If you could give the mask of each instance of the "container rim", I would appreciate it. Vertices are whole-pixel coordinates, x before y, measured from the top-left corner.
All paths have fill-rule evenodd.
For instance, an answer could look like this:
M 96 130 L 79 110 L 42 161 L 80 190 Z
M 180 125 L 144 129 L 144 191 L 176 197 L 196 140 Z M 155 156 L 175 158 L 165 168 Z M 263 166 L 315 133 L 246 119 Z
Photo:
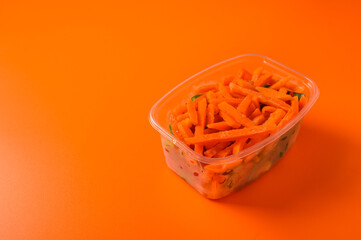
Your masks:
M 243 54 L 228 59 L 215 64 L 193 75 L 182 82 L 176 86 L 155 103 L 152 107 L 149 114 L 149 121 L 153 128 L 154 128 L 162 135 L 172 141 L 172 143 L 191 156 L 193 159 L 203 163 L 210 164 L 222 164 L 231 163 L 238 160 L 239 158 L 243 158 L 257 151 L 276 140 L 290 129 L 304 117 L 306 113 L 310 110 L 319 96 L 319 90 L 315 82 L 306 76 L 268 57 L 258 54 Z M 193 150 L 184 143 L 176 138 L 165 129 L 157 123 L 154 116 L 156 107 L 166 98 L 182 85 L 191 80 L 195 77 L 201 74 L 218 66 L 237 59 L 250 56 L 264 58 L 264 62 L 269 62 L 280 66 L 302 77 L 307 80 L 306 85 L 308 85 L 310 93 L 309 101 L 301 110 L 296 117 L 275 133 L 258 143 L 250 147 L 243 150 L 236 154 L 221 158 L 212 158 L 200 155 Z

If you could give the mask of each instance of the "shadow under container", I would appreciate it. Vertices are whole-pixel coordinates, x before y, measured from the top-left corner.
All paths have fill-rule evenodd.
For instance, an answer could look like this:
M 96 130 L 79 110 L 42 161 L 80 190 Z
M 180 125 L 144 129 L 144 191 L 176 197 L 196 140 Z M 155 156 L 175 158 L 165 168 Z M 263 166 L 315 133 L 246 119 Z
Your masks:
M 246 54 L 229 59 L 214 65 L 200 72 L 189 78 L 177 86 L 160 99 L 152 108 L 150 112 L 149 120 L 151 124 L 161 135 L 161 141 L 166 161 L 168 166 L 201 194 L 210 199 L 218 199 L 224 197 L 241 188 L 248 183 L 254 180 L 267 171 L 283 156 L 296 140 L 304 115 L 308 112 L 318 97 L 319 91 L 316 85 L 312 80 L 301 74 L 265 56 L 253 54 Z M 184 143 L 173 136 L 169 131 L 169 124 L 168 120 L 169 112 L 191 97 L 194 92 L 194 87 L 211 82 L 218 82 L 224 77 L 231 75 L 235 75 L 243 68 L 251 72 L 259 67 L 261 67 L 279 77 L 292 76 L 295 82 L 303 87 L 308 101 L 296 117 L 281 129 L 262 141 L 234 155 L 221 158 L 211 158 L 203 156 L 195 152 Z

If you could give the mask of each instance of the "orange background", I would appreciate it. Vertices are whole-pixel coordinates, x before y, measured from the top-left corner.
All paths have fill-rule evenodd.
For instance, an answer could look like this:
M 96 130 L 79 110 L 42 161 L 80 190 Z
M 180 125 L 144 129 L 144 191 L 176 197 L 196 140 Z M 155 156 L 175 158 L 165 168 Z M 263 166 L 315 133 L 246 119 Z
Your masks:
M 26 2 L 2 1 L 0 14 L 0 239 L 249 239 L 361 239 L 361 146 L 360 107 L 361 5 L 355 1 L 216 1 L 155 1 L 136 2 L 124 1 L 76 2 L 30 1 Z M 294 146 L 272 170 L 240 191 L 217 202 L 204 198 L 168 169 L 165 163 L 158 133 L 148 124 L 148 114 L 152 105 L 171 88 L 195 73 L 218 62 L 243 53 L 256 53 L 268 56 L 308 76 L 316 82 L 321 92 L 319 99 L 304 120 L 302 129 Z

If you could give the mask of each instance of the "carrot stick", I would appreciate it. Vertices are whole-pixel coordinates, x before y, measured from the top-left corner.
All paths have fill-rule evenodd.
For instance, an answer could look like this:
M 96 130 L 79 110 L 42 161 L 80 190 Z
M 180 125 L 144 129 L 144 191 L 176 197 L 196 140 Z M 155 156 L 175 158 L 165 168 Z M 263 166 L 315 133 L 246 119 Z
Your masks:
M 185 138 L 185 142 L 188 144 L 195 144 L 199 143 L 204 144 L 215 142 L 221 142 L 237 140 L 239 138 L 256 136 L 257 135 L 265 133 L 269 133 L 274 130 L 275 126 L 262 125 L 260 126 L 255 126 L 247 128 L 224 131 L 216 133 L 209 134 L 205 134 L 201 136 L 197 137 L 189 137 Z
M 270 116 L 264 124 L 265 125 L 272 125 L 276 124 L 276 125 L 281 121 L 284 116 L 285 116 L 286 112 L 281 109 L 277 109 L 276 111 L 270 114 Z
M 179 115 L 176 117 L 177 121 L 181 121 L 187 118 L 189 118 L 189 114 L 187 111 L 186 113 Z
M 219 90 L 221 94 L 224 98 L 232 98 L 231 94 L 228 92 L 226 88 L 223 84 L 224 83 L 220 83 L 219 86 Z
M 250 116 L 250 119 L 253 119 L 258 116 L 262 114 L 262 113 L 259 108 L 256 108 Z
M 256 108 L 260 108 L 260 106 L 259 102 L 258 97 L 254 96 L 252 98 L 252 102 Z
M 200 136 L 204 134 L 204 128 L 202 126 L 198 125 L 195 128 L 195 132 L 194 136 Z M 203 155 L 203 145 L 199 144 L 195 144 L 194 147 L 194 151 L 201 155 Z
M 305 96 L 302 96 L 299 102 L 299 108 L 301 109 L 306 105 L 308 100 L 307 99 Z
M 212 157 L 220 151 L 227 147 L 230 143 L 231 142 L 222 142 L 218 143 L 213 147 L 209 149 L 204 152 L 204 155 L 208 157 Z
M 294 81 L 289 81 L 285 83 L 285 87 L 291 90 L 292 91 L 300 93 L 303 93 L 304 91 L 304 87 L 302 85 L 298 84 Z
M 231 105 L 236 106 L 242 102 L 243 98 L 239 99 L 241 98 L 226 97 L 228 98 L 219 98 L 213 99 L 209 102 L 212 104 L 217 105 L 222 102 L 226 102 Z
M 256 117 L 251 121 L 253 121 L 255 125 L 259 125 L 263 123 L 266 119 L 264 115 L 262 114 Z
M 251 81 L 252 77 L 252 76 L 249 72 L 244 69 L 241 70 L 243 70 L 243 74 L 242 79 L 247 81 Z
M 272 74 L 268 72 L 265 73 L 258 77 L 258 79 L 254 81 L 254 86 L 258 87 L 263 86 L 272 78 Z
M 231 154 L 233 150 L 233 144 L 231 144 L 231 145 L 220 151 L 213 157 L 218 158 L 220 158 L 225 157 Z
M 233 154 L 235 154 L 239 152 L 243 149 L 246 142 L 247 138 L 243 138 L 236 140 L 234 144 L 233 145 Z
M 233 76 L 228 76 L 224 78 L 223 79 L 222 81 L 223 85 L 230 85 L 228 84 L 236 78 Z
M 195 128 L 195 136 L 200 136 L 204 134 L 204 130 L 206 121 L 206 117 L 207 103 L 206 98 L 201 98 L 198 102 L 198 124 Z M 194 148 L 195 152 L 199 153 L 199 154 L 203 155 L 203 145 L 199 144 L 195 144 Z
M 265 114 L 267 112 L 272 113 L 276 111 L 277 109 L 277 108 L 270 106 L 264 106 L 262 110 L 262 113 Z
M 287 93 L 289 90 L 284 87 L 281 87 L 279 90 L 279 92 L 283 94 L 287 94 Z
M 286 83 L 291 79 L 293 78 L 290 76 L 286 76 L 288 77 L 285 77 L 281 79 L 275 83 L 271 86 L 268 88 L 272 89 L 276 89 L 277 90 L 284 86 L 285 86 Z
M 242 125 L 239 123 L 232 117 L 227 113 L 223 111 L 220 111 L 220 115 L 227 124 L 233 128 L 238 128 Z
M 190 100 L 188 100 L 187 103 L 187 108 L 192 124 L 197 125 L 198 121 L 198 115 L 196 109 L 196 107 L 194 101 Z
M 207 134 L 219 132 L 219 130 L 207 128 L 207 129 L 204 130 L 204 134 Z
M 263 140 L 269 136 L 268 132 L 267 134 L 261 134 L 258 136 L 254 136 L 256 137 L 251 138 L 249 142 L 245 144 L 245 148 L 251 147 L 252 146 L 258 143 Z
M 239 105 L 237 108 L 237 109 L 240 113 L 245 114 L 247 113 L 247 109 L 248 109 L 252 101 L 252 97 L 249 95 L 247 95 Z
M 254 90 L 255 88 L 255 86 L 251 84 L 251 83 L 241 79 L 237 79 L 233 81 L 235 82 L 234 83 L 241 87 L 242 87 Z
M 198 102 L 198 125 L 202 127 L 203 128 L 205 127 L 206 121 L 207 104 L 207 102 L 205 98 L 201 98 Z
M 254 83 L 256 82 L 261 75 L 261 74 L 263 70 L 263 69 L 264 68 L 260 67 L 256 69 L 255 69 L 252 76 L 252 80 L 250 80 Z
M 177 137 L 177 138 L 182 140 L 183 138 L 179 131 L 178 126 L 177 127 L 178 122 L 175 117 L 174 114 L 171 114 L 169 118 L 170 120 L 170 128 L 173 130 L 170 132 L 173 132 L 174 136 Z
M 232 83 L 230 83 L 230 88 L 232 92 L 235 92 L 246 96 L 248 95 L 255 96 L 259 97 L 259 101 L 264 104 L 274 106 L 278 108 L 282 108 L 284 110 L 289 111 L 287 110 L 291 107 L 289 105 L 282 100 L 265 96 L 258 92 L 248 89 L 240 87 Z
M 214 91 L 218 90 L 218 84 L 216 83 L 208 83 L 210 84 L 203 85 L 197 88 L 195 91 L 196 94 L 205 93 L 211 90 L 215 90 Z
M 288 111 L 284 117 L 280 122 L 278 125 L 278 128 L 281 128 L 287 124 L 292 119 L 297 115 L 299 111 L 299 107 L 298 98 L 296 95 L 291 101 L 291 107 L 289 111 Z
M 177 125 L 178 128 L 180 133 L 181 134 L 183 138 L 188 138 L 193 137 L 193 133 L 187 125 L 186 127 L 186 123 L 185 125 L 183 121 L 181 123 L 180 121 Z
M 220 131 L 229 130 L 233 128 L 226 123 L 228 122 L 222 121 L 221 122 L 213 123 L 207 125 L 208 128 L 220 130 Z
M 251 120 L 241 113 L 236 109 L 227 103 L 225 102 L 221 102 L 223 103 L 218 104 L 218 106 L 220 109 L 220 110 L 225 112 L 226 113 L 235 120 L 236 120 L 237 123 L 242 125 L 246 127 L 250 127 L 255 125 L 253 123 Z
M 181 104 L 181 105 L 175 108 L 173 112 L 175 115 L 180 115 L 186 112 L 187 111 L 187 107 L 186 104 Z
M 206 120 L 207 118 L 207 124 L 215 123 L 214 122 L 214 114 L 215 116 L 214 106 L 213 104 L 209 104 L 207 108 L 207 115 Z
M 288 95 L 288 94 L 277 91 L 273 89 L 261 87 L 256 87 L 256 90 L 262 94 L 263 95 L 272 98 L 277 98 L 282 100 L 287 101 L 292 99 L 292 96 Z

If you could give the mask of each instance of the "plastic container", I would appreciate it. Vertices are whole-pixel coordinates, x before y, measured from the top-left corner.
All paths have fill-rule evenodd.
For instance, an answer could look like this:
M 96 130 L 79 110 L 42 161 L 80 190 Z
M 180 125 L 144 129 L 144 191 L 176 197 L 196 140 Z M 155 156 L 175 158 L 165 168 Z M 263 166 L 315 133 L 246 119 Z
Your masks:
M 169 167 L 200 193 L 206 197 L 212 199 L 217 199 L 225 196 L 241 188 L 248 183 L 254 180 L 267 171 L 283 156 L 296 140 L 304 115 L 308 112 L 318 97 L 319 91 L 316 85 L 312 80 L 301 74 L 265 56 L 254 54 L 246 54 L 229 59 L 214 65 L 192 76 L 177 86 L 160 99 L 152 108 L 150 112 L 149 120 L 151 124 L 161 135 L 161 140 L 166 162 Z M 251 72 L 255 69 L 260 66 L 277 76 L 281 77 L 290 75 L 294 77 L 295 81 L 304 86 L 305 92 L 309 97 L 308 103 L 299 113 L 299 114 L 280 130 L 264 140 L 234 155 L 221 158 L 209 158 L 201 155 L 195 152 L 185 144 L 174 137 L 169 131 L 167 117 L 170 110 L 192 97 L 193 87 L 198 86 L 203 82 L 218 81 L 223 77 L 237 73 L 242 67 Z

